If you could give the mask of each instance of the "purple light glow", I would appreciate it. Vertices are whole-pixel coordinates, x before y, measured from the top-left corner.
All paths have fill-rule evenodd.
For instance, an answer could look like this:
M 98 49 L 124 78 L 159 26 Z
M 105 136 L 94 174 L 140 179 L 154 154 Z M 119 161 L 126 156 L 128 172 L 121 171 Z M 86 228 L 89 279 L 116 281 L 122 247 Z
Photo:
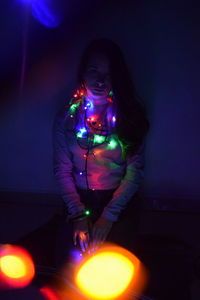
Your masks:
M 82 251 L 80 251 L 76 249 L 70 251 L 70 255 L 72 259 L 72 261 L 78 263 L 82 260 L 83 256 L 81 252 Z
M 58 5 L 56 8 L 55 4 L 56 2 L 52 0 L 33 0 L 32 3 L 32 13 L 33 17 L 43 25 L 54 28 L 55 27 L 59 26 L 62 20 L 61 13 L 62 12 L 58 11 Z
M 34 1 L 36 0 L 18 0 L 16 1 L 24 4 L 29 4 L 33 2 Z
M 60 3 L 55 0 L 15 0 L 25 5 L 30 6 L 30 7 L 32 11 L 32 16 L 41 24 L 45 26 L 53 28 L 59 26 L 63 18 L 63 14 L 62 9 L 59 4 Z
M 113 123 L 117 122 L 116 121 L 116 117 L 114 115 L 112 118 Z

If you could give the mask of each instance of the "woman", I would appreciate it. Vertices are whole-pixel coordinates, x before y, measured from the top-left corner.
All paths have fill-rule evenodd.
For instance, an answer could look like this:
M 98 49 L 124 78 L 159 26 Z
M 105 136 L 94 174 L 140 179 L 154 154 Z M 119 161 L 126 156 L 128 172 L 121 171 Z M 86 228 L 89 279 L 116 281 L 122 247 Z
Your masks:
M 68 212 L 68 223 L 73 224 L 72 235 L 74 245 L 79 244 L 82 251 L 95 249 L 106 240 L 115 241 L 118 234 L 115 229 L 117 224 L 122 224 L 125 219 L 128 208 L 135 199 L 138 188 L 143 178 L 144 156 L 144 139 L 149 127 L 143 106 L 136 97 L 133 85 L 121 51 L 115 43 L 106 39 L 101 39 L 92 41 L 83 54 L 78 71 L 78 89 L 62 114 L 58 114 L 54 124 L 54 173 L 59 184 L 62 196 Z

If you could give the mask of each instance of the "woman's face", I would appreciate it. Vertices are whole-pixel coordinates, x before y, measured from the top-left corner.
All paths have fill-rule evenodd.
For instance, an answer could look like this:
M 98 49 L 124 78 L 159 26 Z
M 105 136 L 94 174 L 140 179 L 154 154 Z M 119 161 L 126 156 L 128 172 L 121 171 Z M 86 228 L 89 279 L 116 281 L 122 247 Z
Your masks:
M 95 99 L 99 99 L 107 97 L 107 96 L 111 89 L 111 78 L 109 62 L 106 56 L 100 53 L 95 53 L 97 54 L 93 54 L 88 63 L 85 70 L 83 78 L 85 87 L 88 95 Z

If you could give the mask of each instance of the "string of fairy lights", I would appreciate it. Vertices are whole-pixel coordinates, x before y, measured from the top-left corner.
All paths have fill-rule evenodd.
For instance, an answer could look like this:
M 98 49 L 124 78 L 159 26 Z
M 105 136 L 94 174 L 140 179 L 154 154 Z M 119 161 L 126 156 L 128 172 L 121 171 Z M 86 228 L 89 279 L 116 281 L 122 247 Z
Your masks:
M 85 159 L 85 169 L 79 172 L 80 176 L 85 176 L 86 180 L 87 189 L 90 190 L 88 179 L 88 155 L 95 155 L 93 149 L 103 144 L 107 144 L 107 149 L 111 150 L 117 147 L 119 141 L 111 135 L 108 129 L 108 125 L 106 119 L 107 111 L 104 112 L 103 116 L 93 115 L 87 116 L 87 112 L 93 113 L 94 109 L 93 103 L 85 96 L 83 91 L 77 90 L 70 102 L 67 114 L 67 116 L 75 121 L 73 131 L 76 137 L 77 142 L 80 148 L 86 150 L 86 153 L 83 155 Z M 113 104 L 113 93 L 112 90 L 107 98 L 109 105 Z M 111 127 L 114 128 L 116 121 L 116 115 L 113 114 L 111 117 Z M 80 119 L 78 113 L 82 109 L 83 117 L 83 121 L 81 125 Z

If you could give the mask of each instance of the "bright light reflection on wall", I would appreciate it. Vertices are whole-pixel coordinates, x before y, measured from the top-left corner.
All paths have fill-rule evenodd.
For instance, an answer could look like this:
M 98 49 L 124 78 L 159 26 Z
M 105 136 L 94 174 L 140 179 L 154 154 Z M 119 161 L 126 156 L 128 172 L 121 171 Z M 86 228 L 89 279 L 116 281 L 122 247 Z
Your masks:
M 62 10 L 59 6 L 59 2 L 55 0 L 16 0 L 19 2 L 25 5 L 29 5 L 31 6 L 32 16 L 41 24 L 48 27 L 55 28 L 53 27 L 58 27 L 61 23 L 63 18 L 62 15 Z
M 42 25 L 44 25 L 48 27 L 56 27 L 60 25 L 61 21 L 61 13 L 60 13 L 55 9 L 55 5 L 53 5 L 55 0 L 35 0 L 33 1 L 32 2 L 32 14 L 36 20 L 37 19 Z

